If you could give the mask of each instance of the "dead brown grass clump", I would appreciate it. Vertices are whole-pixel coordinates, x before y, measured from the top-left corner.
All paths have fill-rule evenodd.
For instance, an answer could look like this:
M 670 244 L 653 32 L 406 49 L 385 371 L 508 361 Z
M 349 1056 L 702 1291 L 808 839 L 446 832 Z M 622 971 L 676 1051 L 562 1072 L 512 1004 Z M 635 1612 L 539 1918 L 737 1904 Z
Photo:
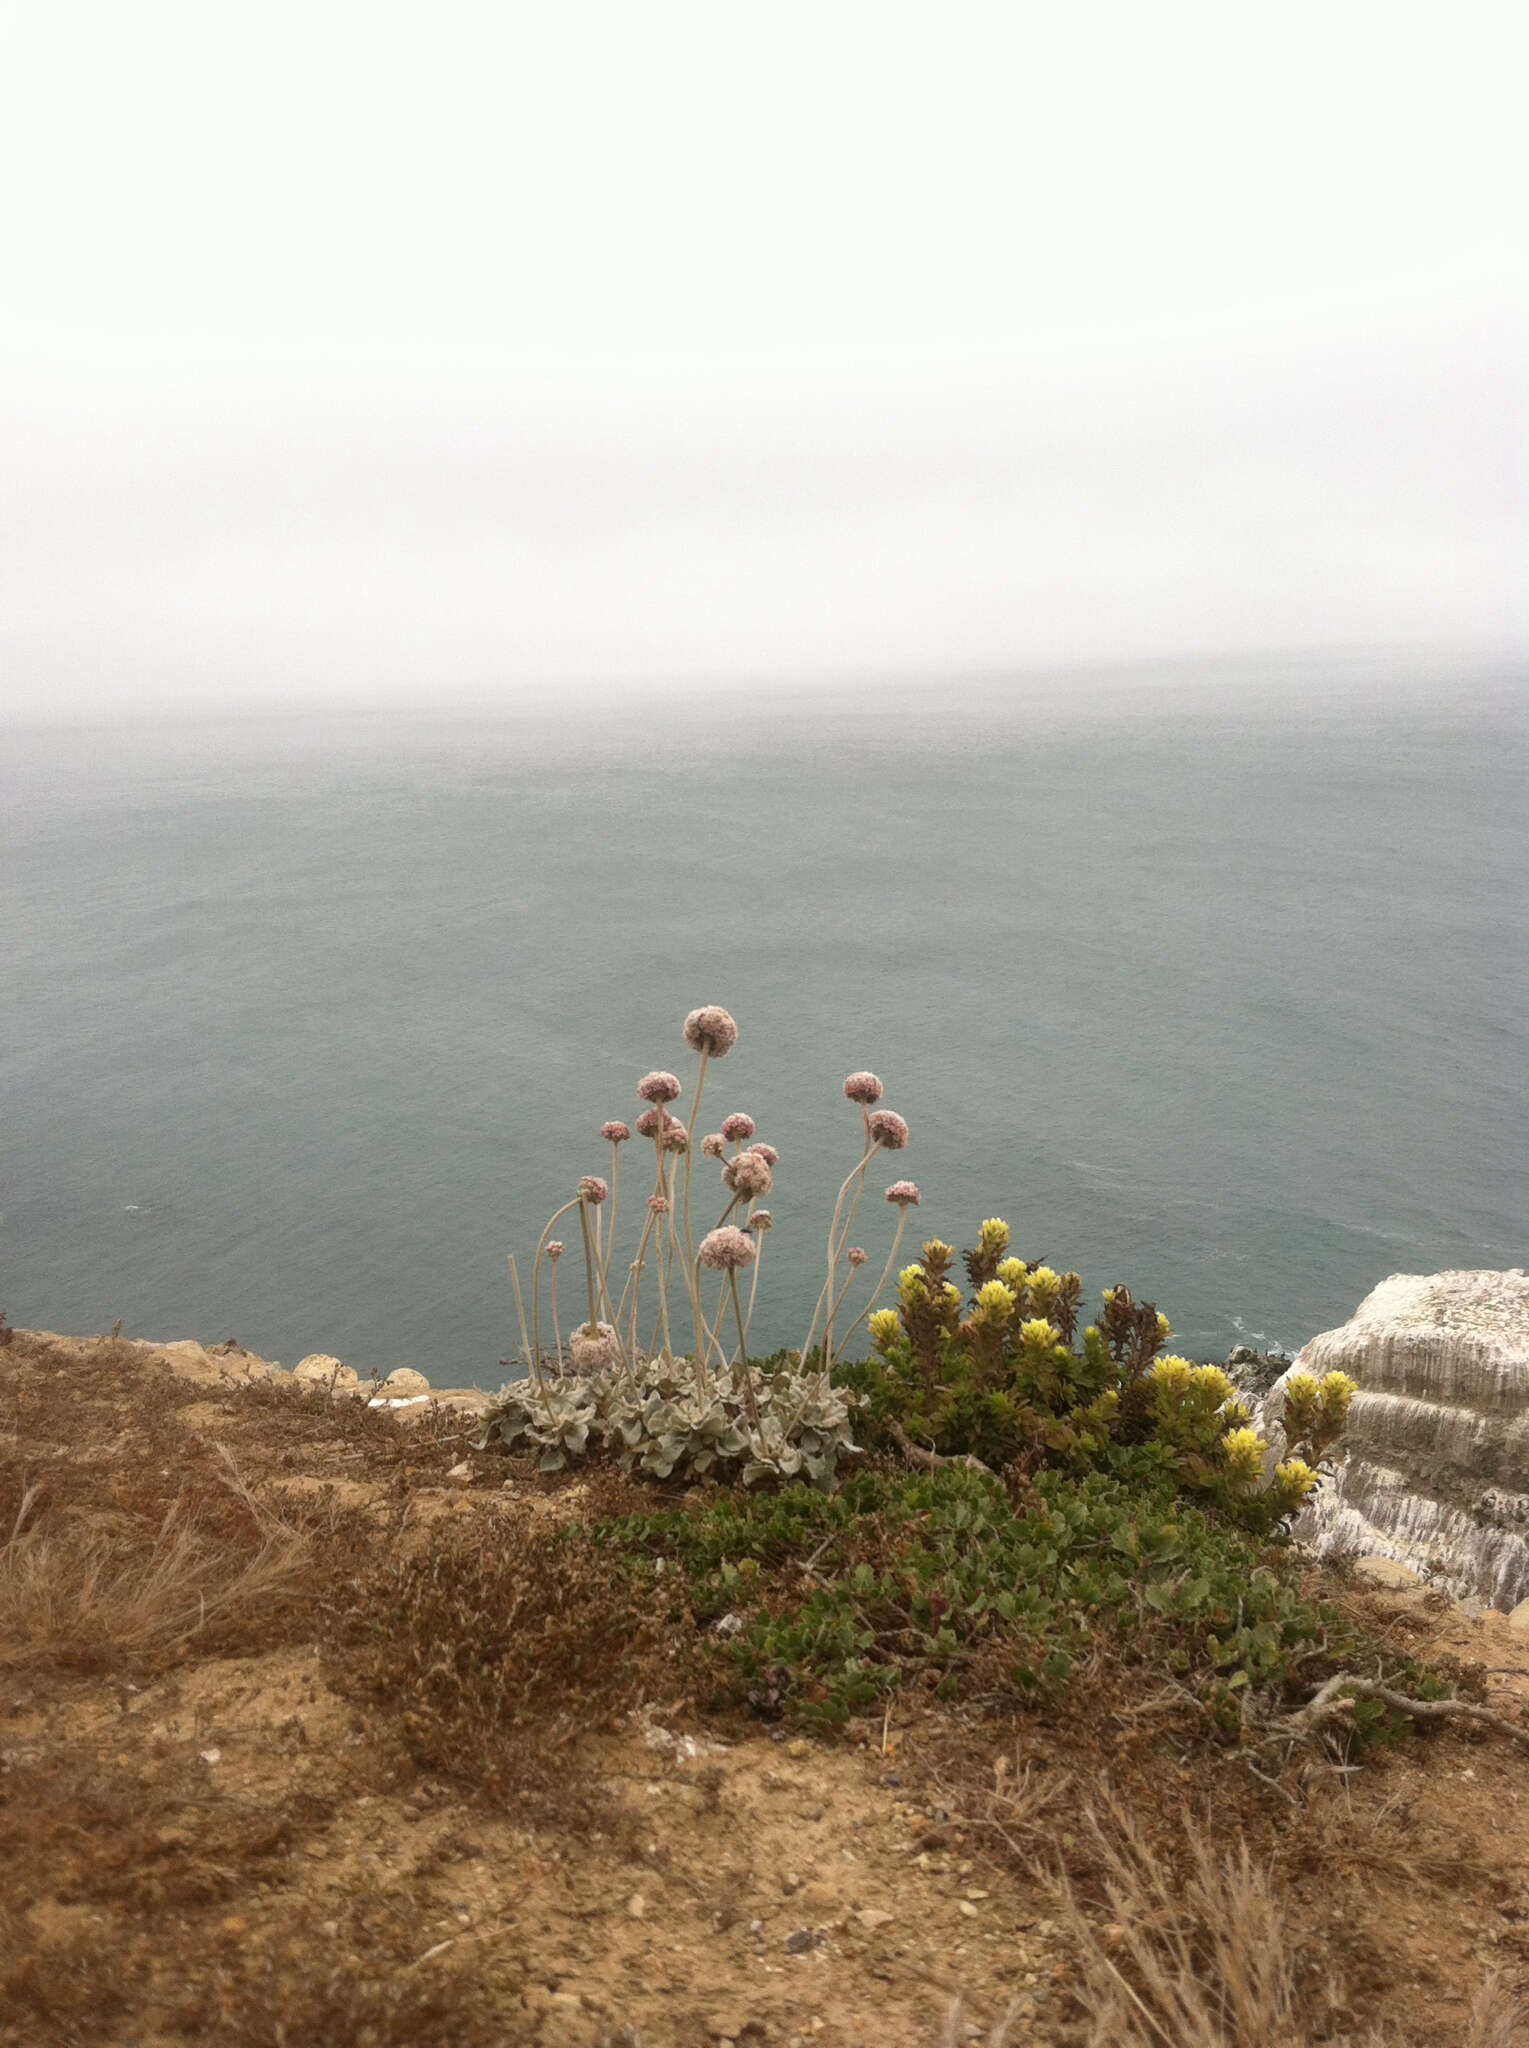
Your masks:
M 233 1515 L 198 1514 L 181 1496 L 171 1502 L 156 1526 L 147 1527 L 121 1511 L 69 1508 L 55 1514 L 40 1528 L 26 1526 L 37 1490 L 26 1491 L 11 1536 L 0 1548 L 0 1670 L 51 1662 L 82 1671 L 101 1671 L 127 1662 L 140 1669 L 172 1655 L 194 1637 L 238 1621 L 248 1624 L 290 1587 L 307 1563 L 308 1546 L 300 1530 L 246 1500 Z
M 1102 1883 L 1104 1915 L 1086 1910 L 1067 1876 L 1058 1881 L 1063 1914 L 1078 1959 L 1074 1997 L 1084 2016 L 1087 2048 L 1297 2048 L 1330 2036 L 1343 2000 L 1340 1986 L 1303 1981 L 1272 1868 L 1255 1860 L 1245 1842 L 1220 1855 L 1200 1828 L 1185 1824 L 1182 1857 L 1176 1866 L 1154 1851 L 1130 1813 L 1114 1799 L 1084 1816 Z M 1522 2048 L 1529 2036 L 1529 2012 L 1498 1977 L 1480 1983 L 1466 2022 L 1463 2048 Z M 1365 2035 L 1366 2048 L 1386 2048 L 1397 2038 L 1380 2028 Z
M 393 1561 L 377 1578 L 351 1581 L 329 1611 L 328 1680 L 337 1692 L 380 1706 L 394 1719 L 416 1764 L 498 1799 L 536 1800 L 555 1784 L 567 1789 L 567 1753 L 576 1737 L 603 1726 L 657 1687 L 684 1690 L 671 1627 L 666 1645 L 662 1603 L 580 1527 L 536 1528 L 511 1523 L 497 1532 L 492 1546 L 454 1531 L 437 1535 L 422 1554 Z

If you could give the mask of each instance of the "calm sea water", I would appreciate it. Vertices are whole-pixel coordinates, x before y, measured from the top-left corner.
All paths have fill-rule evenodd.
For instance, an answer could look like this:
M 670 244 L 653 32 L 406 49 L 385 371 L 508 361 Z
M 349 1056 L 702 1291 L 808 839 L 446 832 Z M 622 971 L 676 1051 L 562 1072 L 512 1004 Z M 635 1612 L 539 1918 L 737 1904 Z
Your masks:
M 578 1173 L 608 1168 L 597 1125 L 635 1112 L 634 1080 L 652 1065 L 692 1071 L 678 1025 L 697 1003 L 725 1003 L 742 1035 L 708 1087 L 707 1127 L 744 1108 L 781 1153 L 757 1327 L 764 1344 L 799 1342 L 816 1288 L 827 1209 L 858 1144 L 841 1077 L 869 1065 L 912 1126 L 912 1145 L 877 1176 L 856 1228 L 878 1270 L 893 1220 L 880 1186 L 906 1172 L 925 1193 L 916 1222 L 963 1245 L 987 1214 L 1007 1216 L 1019 1249 L 1155 1298 L 1192 1354 L 1219 1355 L 1240 1338 L 1295 1347 L 1393 1271 L 1523 1263 L 1529 1214 L 1529 699 L 1522 674 L 1414 675 L 1308 666 L 970 688 L 875 689 L 765 704 L 745 687 L 666 707 L 333 717 L 6 734 L 4 754 L 6 976 L 0 1304 L 18 1325 L 239 1340 L 289 1364 L 308 1351 L 492 1385 L 515 1340 L 505 1252 L 523 1255 Z M 565 1329 L 582 1265 L 573 1242 L 560 1274 Z M 703 1167 L 696 1216 L 721 1208 Z

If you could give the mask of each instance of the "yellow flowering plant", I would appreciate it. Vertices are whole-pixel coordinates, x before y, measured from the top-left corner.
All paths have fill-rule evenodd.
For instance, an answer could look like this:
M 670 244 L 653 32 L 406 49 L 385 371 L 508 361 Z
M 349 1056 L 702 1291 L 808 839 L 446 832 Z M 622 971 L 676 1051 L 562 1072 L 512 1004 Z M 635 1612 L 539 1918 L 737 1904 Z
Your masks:
M 993 1469 L 1031 1473 L 1042 1467 L 1158 1475 L 1257 1530 L 1272 1529 L 1296 1510 L 1316 1483 L 1316 1468 L 1341 1429 L 1353 1388 L 1341 1375 L 1291 1375 L 1285 1397 L 1286 1457 L 1277 1460 L 1224 1371 L 1165 1351 L 1172 1325 L 1152 1301 L 1137 1301 L 1124 1285 L 1104 1290 L 1097 1322 L 1078 1332 L 1081 1283 L 1077 1274 L 1013 1255 L 1007 1223 L 989 1217 L 962 1260 L 971 1289 L 965 1300 L 950 1278 L 955 1256 L 950 1246 L 933 1238 L 899 1276 L 896 1305 L 870 1318 L 871 1358 L 837 1374 L 859 1399 L 862 1437 L 874 1443 L 878 1427 L 895 1442 L 949 1457 L 974 1456 Z

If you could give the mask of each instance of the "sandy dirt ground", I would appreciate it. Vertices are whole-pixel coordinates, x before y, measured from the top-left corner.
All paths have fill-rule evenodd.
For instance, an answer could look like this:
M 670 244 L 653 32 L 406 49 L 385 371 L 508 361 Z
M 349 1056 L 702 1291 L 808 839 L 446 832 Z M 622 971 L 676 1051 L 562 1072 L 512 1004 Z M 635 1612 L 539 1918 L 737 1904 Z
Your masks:
M 1081 1697 L 1061 1722 L 928 1707 L 831 1737 L 700 1715 L 691 1699 L 652 1698 L 617 1724 L 591 1726 L 578 1768 L 599 1793 L 593 1825 L 497 1810 L 459 1782 L 409 1768 L 393 1728 L 332 1686 L 317 1642 L 289 1641 L 236 1654 L 188 1654 L 136 1678 L 9 1655 L 0 1702 L 0 1845 L 10 1873 L 0 1914 L 0 2042 L 170 2048 L 170 2043 L 436 2040 L 598 2048 L 717 2043 L 935 2044 L 957 1997 L 967 2039 L 1007 2014 L 1014 2043 L 1081 2039 L 1068 1989 L 1076 1963 L 1054 1891 L 1037 1871 L 1048 1834 L 1073 1840 L 1107 1782 L 1166 1840 L 1186 1815 L 1251 1842 L 1276 1871 L 1301 1970 L 1332 1985 L 1327 2039 L 1455 2043 L 1483 1974 L 1529 1982 L 1529 1752 L 1495 1736 L 1449 1728 L 1368 1756 L 1357 1770 L 1315 1757 L 1279 1769 L 1184 1738 L 1173 1717 Z M 143 1433 L 127 1364 L 67 1433 L 32 1380 L 61 1366 L 0 1351 L 5 1449 L 34 1482 L 87 1459 L 104 1473 L 141 1458 L 234 1459 L 261 1499 L 380 1520 L 401 1549 L 447 1524 L 493 1542 L 509 1518 L 580 1514 L 580 1486 L 515 1488 L 465 1450 L 448 1408 L 403 1451 L 381 1477 L 372 1451 L 313 1421 L 323 1400 L 286 1391 L 307 1418 L 297 1440 L 275 1437 L 258 1361 L 175 1346 L 146 1361 L 180 1380 Z M 1348 1584 L 1343 1595 L 1417 1656 L 1453 1659 L 1497 1712 L 1529 1713 L 1529 1637 L 1429 1595 Z M 425 2019 L 412 2036 L 369 2014 L 368 1972 L 419 1985 Z M 312 1988 L 285 2018 L 277 1988 L 297 1976 Z

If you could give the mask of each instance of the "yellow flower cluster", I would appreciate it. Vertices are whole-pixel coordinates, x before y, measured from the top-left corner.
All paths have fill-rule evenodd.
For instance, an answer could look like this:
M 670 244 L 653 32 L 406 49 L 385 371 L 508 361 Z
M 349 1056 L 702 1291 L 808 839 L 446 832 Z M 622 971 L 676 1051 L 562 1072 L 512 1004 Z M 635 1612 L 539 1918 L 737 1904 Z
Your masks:
M 1275 1469 L 1275 1482 L 1288 1497 L 1305 1499 L 1317 1485 L 1317 1474 L 1302 1460 L 1297 1458 L 1280 1463 Z
M 986 1324 L 1000 1326 L 1008 1321 L 1016 1305 L 1015 1294 L 1000 1280 L 995 1279 L 986 1283 L 978 1290 L 975 1319 Z
M 1172 1354 L 1167 1354 L 1153 1361 L 1147 1376 L 1155 1388 L 1171 1399 L 1180 1399 L 1188 1395 L 1196 1368 L 1188 1359 Z
M 1233 1398 L 1235 1390 L 1231 1381 L 1219 1367 L 1212 1365 L 1194 1367 L 1192 1378 L 1196 1391 L 1206 1396 L 1213 1396 L 1217 1407 Z
M 1058 1342 L 1056 1328 L 1046 1318 L 1034 1318 L 1022 1324 L 1020 1332 L 1022 1341 L 1027 1345 L 1041 1346 L 1050 1349 Z
M 884 1352 L 900 1334 L 901 1322 L 897 1310 L 886 1308 L 874 1312 L 869 1318 L 868 1329 L 872 1343 L 878 1351 Z
M 1357 1389 L 1357 1383 L 1344 1373 L 1336 1370 L 1325 1375 L 1319 1386 L 1324 1409 L 1331 1420 L 1338 1420 L 1344 1416 Z
M 996 1217 L 983 1220 L 979 1233 L 979 1246 L 986 1253 L 1006 1251 L 1010 1238 L 1010 1229 L 1005 1220 Z
M 1016 1257 L 1009 1257 L 1002 1261 L 997 1269 L 997 1277 L 1017 1293 L 1020 1287 L 1025 1284 L 1027 1277 L 1027 1269 L 1024 1261 Z
M 1255 1485 L 1262 1476 L 1266 1444 L 1251 1427 L 1241 1427 L 1228 1432 L 1223 1441 L 1229 1473 L 1235 1481 L 1248 1485 Z
M 1042 1265 L 1028 1275 L 1028 1283 L 1033 1299 L 1038 1307 L 1043 1307 L 1055 1297 L 1060 1285 L 1059 1277 L 1053 1269 Z

